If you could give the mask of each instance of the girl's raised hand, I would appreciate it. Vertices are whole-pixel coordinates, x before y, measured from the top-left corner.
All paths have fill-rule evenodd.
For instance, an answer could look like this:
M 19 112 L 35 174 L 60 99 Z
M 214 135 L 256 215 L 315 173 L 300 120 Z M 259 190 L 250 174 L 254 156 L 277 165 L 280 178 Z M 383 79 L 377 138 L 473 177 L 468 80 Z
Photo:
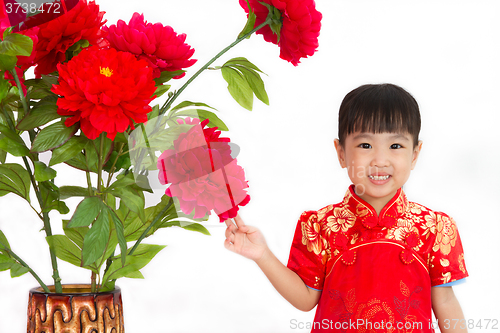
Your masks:
M 225 234 L 226 238 L 224 245 L 229 250 L 252 260 L 257 261 L 262 258 L 267 249 L 267 245 L 264 237 L 260 231 L 256 228 L 245 224 L 238 214 L 233 220 L 229 219 L 225 221 L 227 226 Z

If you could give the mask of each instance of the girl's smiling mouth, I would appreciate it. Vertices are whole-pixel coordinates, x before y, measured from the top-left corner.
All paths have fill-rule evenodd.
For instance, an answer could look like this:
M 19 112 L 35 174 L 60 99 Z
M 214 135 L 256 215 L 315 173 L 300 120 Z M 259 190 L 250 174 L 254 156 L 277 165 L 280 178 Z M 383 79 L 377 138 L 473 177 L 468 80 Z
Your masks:
M 376 181 L 381 181 L 389 179 L 390 175 L 368 175 L 368 179 L 369 178 Z

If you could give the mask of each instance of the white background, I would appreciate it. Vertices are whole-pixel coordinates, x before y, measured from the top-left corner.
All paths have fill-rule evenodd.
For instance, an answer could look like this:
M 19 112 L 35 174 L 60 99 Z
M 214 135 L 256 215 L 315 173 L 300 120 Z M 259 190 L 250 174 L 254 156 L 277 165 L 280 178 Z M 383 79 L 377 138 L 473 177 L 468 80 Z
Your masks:
M 218 65 L 233 57 L 246 56 L 268 74 L 264 81 L 272 104 L 268 107 L 256 100 L 252 113 L 243 109 L 233 101 L 219 72 L 206 72 L 178 100 L 203 101 L 219 109 L 221 117 L 230 128 L 229 137 L 242 148 L 237 160 L 245 169 L 252 201 L 240 211 L 246 222 L 262 229 L 270 247 L 282 262 L 286 263 L 296 222 L 301 212 L 341 201 L 349 183 L 346 172 L 339 167 L 334 151 L 333 140 L 337 134 L 337 111 L 344 95 L 361 84 L 389 82 L 402 86 L 414 95 L 421 107 L 423 149 L 417 166 L 404 189 L 409 199 L 452 215 L 457 222 L 465 250 L 469 277 L 466 284 L 454 287 L 467 319 L 500 319 L 500 296 L 498 258 L 500 253 L 499 202 L 499 79 L 500 39 L 499 2 L 478 0 L 446 1 L 393 1 L 317 0 L 317 7 L 323 14 L 319 51 L 296 67 L 278 58 L 279 49 L 256 35 L 239 45 L 219 61 Z M 160 231 L 146 242 L 168 245 L 143 271 L 146 280 L 121 279 L 117 282 L 123 293 L 126 331 L 130 333 L 155 332 L 300 332 L 290 326 L 290 321 L 311 322 L 315 312 L 303 313 L 289 305 L 273 288 L 255 264 L 226 250 L 223 246 L 225 228 L 214 220 L 209 223 L 210 236 L 173 228 Z M 143 13 L 149 22 L 160 22 L 188 35 L 187 42 L 196 49 L 195 56 L 199 61 L 188 73 L 192 73 L 221 49 L 233 41 L 245 23 L 246 16 L 237 1 L 174 0 L 99 0 L 109 25 L 120 19 L 129 20 L 135 11 Z M 48 284 L 51 279 L 50 260 L 41 223 L 27 205 L 13 194 L 0 198 L 0 228 L 7 236 L 13 249 L 37 271 Z M 25 331 L 28 290 L 37 284 L 30 274 L 14 279 L 4 272 L 0 274 L 0 333 L 12 333 Z M 89 281 L 89 273 L 60 261 L 61 275 L 65 283 Z M 82 174 L 58 167 L 61 184 L 86 184 Z M 51 215 L 56 233 L 60 233 L 60 217 L 52 211 Z M 498 332 L 482 328 L 471 332 Z M 151 204 L 162 194 L 158 191 Z

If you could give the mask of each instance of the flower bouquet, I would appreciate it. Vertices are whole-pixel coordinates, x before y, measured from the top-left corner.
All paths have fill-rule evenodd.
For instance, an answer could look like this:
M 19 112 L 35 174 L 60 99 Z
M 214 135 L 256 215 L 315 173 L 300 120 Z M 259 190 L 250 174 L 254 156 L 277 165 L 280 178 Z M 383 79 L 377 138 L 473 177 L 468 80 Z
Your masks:
M 214 211 L 221 221 L 236 216 L 239 207 L 249 203 L 248 185 L 229 138 L 221 137 L 221 131 L 229 130 L 212 107 L 202 102 L 185 101 L 175 104 L 181 93 L 205 70 L 220 71 L 231 95 L 243 107 L 252 110 L 254 96 L 265 103 L 269 103 L 259 68 L 244 57 L 233 58 L 218 66 L 211 65 L 230 49 L 255 33 L 264 35 L 264 40 L 279 45 L 281 58 L 297 66 L 301 58 L 315 54 L 322 15 L 315 9 L 314 1 L 240 0 L 240 4 L 247 14 L 247 23 L 235 41 L 216 55 L 191 76 L 186 77 L 186 69 L 194 65 L 194 49 L 186 43 L 186 35 L 176 33 L 171 27 L 147 22 L 142 14 L 135 13 L 128 23 L 121 20 L 108 26 L 97 3 L 85 0 L 59 0 L 34 6 L 25 6 L 12 0 L 0 0 L 0 196 L 14 194 L 24 199 L 39 219 L 48 245 L 53 274 L 53 287 L 47 286 L 29 264 L 29 260 L 16 255 L 17 244 L 9 244 L 7 235 L 0 230 L 0 271 L 9 271 L 13 278 L 30 272 L 45 293 L 63 294 L 64 287 L 59 274 L 58 259 L 90 271 L 89 292 L 98 293 L 115 290 L 115 281 L 120 277 L 143 278 L 141 270 L 164 246 L 141 243 L 159 229 L 175 226 L 208 234 L 202 223 Z M 78 170 L 86 180 L 86 187 L 60 183 L 61 165 Z M 165 194 L 157 204 L 146 208 L 145 197 L 153 191 L 155 180 L 165 185 Z M 82 199 L 74 210 L 69 209 L 64 200 L 77 197 Z M 68 218 L 56 222 L 51 220 L 50 212 L 54 210 Z M 64 234 L 52 234 L 52 223 L 61 223 Z M 171 85 L 184 79 L 184 83 L 176 90 Z

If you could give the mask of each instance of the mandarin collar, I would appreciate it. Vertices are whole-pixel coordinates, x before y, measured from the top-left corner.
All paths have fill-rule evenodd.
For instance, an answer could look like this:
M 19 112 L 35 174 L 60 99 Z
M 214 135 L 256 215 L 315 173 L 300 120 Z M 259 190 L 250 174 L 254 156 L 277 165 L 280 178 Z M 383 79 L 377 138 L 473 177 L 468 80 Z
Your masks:
M 350 185 L 343 202 L 347 203 L 346 207 L 352 212 L 365 228 L 370 229 L 377 227 L 385 227 L 389 229 L 395 225 L 397 221 L 406 211 L 408 207 L 408 202 L 406 196 L 400 187 L 392 199 L 385 205 L 378 216 L 374 208 L 368 203 L 359 197 L 355 192 L 354 185 Z

